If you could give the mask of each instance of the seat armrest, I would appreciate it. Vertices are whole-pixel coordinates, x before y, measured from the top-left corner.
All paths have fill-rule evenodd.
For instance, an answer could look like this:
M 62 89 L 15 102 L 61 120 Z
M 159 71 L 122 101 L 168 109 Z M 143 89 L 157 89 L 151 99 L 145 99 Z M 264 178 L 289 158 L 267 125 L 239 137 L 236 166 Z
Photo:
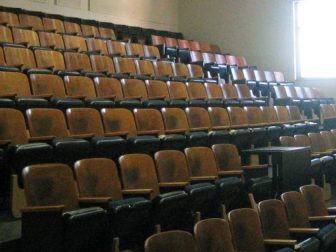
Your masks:
M 291 233 L 302 234 L 316 234 L 318 233 L 320 229 L 318 228 L 289 228 L 289 232 Z
M 309 221 L 335 221 L 336 217 L 335 215 L 329 215 L 325 216 L 309 216 Z
M 243 170 L 230 170 L 226 171 L 218 171 L 219 176 L 226 176 L 237 175 L 241 175 L 243 174 Z
M 72 138 L 76 138 L 89 139 L 95 136 L 93 135 L 95 134 L 89 133 L 87 134 L 79 134 L 71 135 Z
M 269 245 L 274 245 L 291 246 L 295 246 L 297 244 L 297 240 L 281 239 L 264 239 L 264 244 Z
M 127 131 L 120 131 L 116 132 L 108 132 L 104 133 L 104 136 L 109 137 L 117 136 L 121 136 L 126 137 L 128 133 Z
M 50 141 L 56 138 L 55 136 L 43 136 L 39 137 L 31 137 L 29 138 L 29 142 L 37 142 Z
M 159 187 L 184 187 L 190 183 L 186 182 L 160 182 L 159 185 Z

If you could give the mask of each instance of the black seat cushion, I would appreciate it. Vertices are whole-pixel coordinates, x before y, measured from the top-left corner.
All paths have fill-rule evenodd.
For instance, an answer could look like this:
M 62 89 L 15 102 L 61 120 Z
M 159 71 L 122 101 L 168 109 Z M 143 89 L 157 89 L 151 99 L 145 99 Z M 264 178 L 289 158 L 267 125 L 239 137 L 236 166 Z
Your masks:
M 64 162 L 68 164 L 71 164 L 78 160 L 88 157 L 90 152 L 90 144 L 87 140 L 81 139 L 67 138 L 63 138 L 61 139 L 56 139 L 52 140 L 52 145 L 54 146 L 55 160 L 58 162 Z
M 318 239 L 314 237 L 312 237 L 303 241 L 298 244 L 300 248 L 299 249 L 298 251 L 301 252 L 312 252 L 319 251 L 320 245 L 320 243 Z
M 16 105 L 14 100 L 7 98 L 0 98 L 0 108 L 15 108 Z
M 150 153 L 152 153 L 158 150 L 160 146 L 160 140 L 158 137 L 150 135 L 140 135 L 142 136 L 138 136 L 127 139 L 128 149 L 129 147 L 130 152 Z
M 184 134 L 186 135 L 188 142 L 188 146 L 209 146 L 209 136 L 207 132 L 198 131 L 196 132 L 188 132 Z
M 336 244 L 336 228 L 335 224 L 329 224 L 321 228 L 317 235 L 318 240 L 319 239 L 324 250 L 325 251 L 334 251 Z
M 46 108 L 50 105 L 49 104 L 48 100 L 42 98 L 28 97 L 16 97 L 16 100 L 15 98 L 17 108 L 21 110 L 25 110 L 31 108 Z
M 162 138 L 161 149 L 170 149 L 183 150 L 186 146 L 186 136 L 181 134 L 169 134 L 167 135 L 166 135 Z
M 51 97 L 50 102 L 52 106 L 62 110 L 66 110 L 68 108 L 84 107 L 84 105 L 85 105 L 83 101 L 79 99 L 67 98 L 52 98 Z
M 88 99 L 85 101 L 88 106 L 91 107 L 98 109 L 107 108 L 111 108 L 115 107 L 115 104 L 113 100 L 97 98 L 93 99 Z
M 110 157 L 115 158 L 119 156 L 124 153 L 127 147 L 127 140 L 119 136 L 115 136 L 113 137 L 93 137 L 91 140 L 91 144 L 93 145 L 92 152 L 96 155 L 102 157 Z

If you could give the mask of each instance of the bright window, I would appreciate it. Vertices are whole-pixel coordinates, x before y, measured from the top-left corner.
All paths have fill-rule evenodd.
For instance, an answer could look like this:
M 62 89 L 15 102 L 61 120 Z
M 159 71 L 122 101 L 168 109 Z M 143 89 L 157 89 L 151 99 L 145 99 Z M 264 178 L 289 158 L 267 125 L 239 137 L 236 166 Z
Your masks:
M 336 0 L 299 0 L 294 2 L 295 8 L 295 28 L 296 50 L 296 70 L 298 78 L 308 78 L 312 79 L 331 78 L 336 78 Z

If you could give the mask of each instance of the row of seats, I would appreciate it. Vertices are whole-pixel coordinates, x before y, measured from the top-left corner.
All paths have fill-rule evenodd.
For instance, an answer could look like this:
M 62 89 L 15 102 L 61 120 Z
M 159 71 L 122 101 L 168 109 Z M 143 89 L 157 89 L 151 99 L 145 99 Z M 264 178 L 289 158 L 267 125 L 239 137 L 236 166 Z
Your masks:
M 67 17 L 60 15 L 43 13 L 41 12 L 25 10 L 18 8 L 1 7 L 0 16 L 0 23 L 10 26 L 21 27 L 26 27 L 35 30 L 46 30 L 51 32 L 71 34 L 92 37 L 98 37 L 116 40 L 126 40 L 135 42 L 148 43 L 152 34 L 167 36 L 178 38 L 183 38 L 182 33 L 157 30 L 153 29 L 149 29 L 105 22 L 101 22 L 94 20 L 88 20 L 72 17 Z
M 244 251 L 248 252 L 261 251 L 333 251 L 333 246 L 335 246 L 335 239 L 336 227 L 333 221 L 334 217 L 330 215 L 334 212 L 333 209 L 328 210 L 323 201 L 323 194 L 321 188 L 314 185 L 309 185 L 300 187 L 300 192 L 287 192 L 281 195 L 282 200 L 273 199 L 261 201 L 254 209 L 237 209 L 229 212 L 227 220 L 214 218 L 210 219 L 202 220 L 195 224 L 194 231 L 194 238 L 190 233 L 183 231 L 169 231 L 155 234 L 148 238 L 145 243 L 145 252 L 149 252 L 160 251 L 165 248 L 168 247 L 177 252 L 188 251 L 214 252 L 217 251 Z
M 334 104 L 322 104 L 321 107 L 321 120 L 325 129 L 327 130 L 334 129 L 336 128 L 336 105 Z
M 212 149 L 205 147 L 195 147 L 185 149 L 185 153 L 178 151 L 171 150 L 155 152 L 154 159 L 145 154 L 127 154 L 119 158 L 119 172 L 114 162 L 109 159 L 99 158 L 79 160 L 74 164 L 74 171 L 78 192 L 78 196 L 70 186 L 75 182 L 70 167 L 62 164 L 45 164 L 28 166 L 23 171 L 23 178 L 28 207 L 32 207 L 32 211 L 24 211 L 23 221 L 24 235 L 28 234 L 28 238 L 35 236 L 37 231 L 41 225 L 45 226 L 45 223 L 38 222 L 25 227 L 25 214 L 29 217 L 36 207 L 59 205 L 63 206 L 63 212 L 78 209 L 80 205 L 101 206 L 107 209 L 113 234 L 120 237 L 129 247 L 131 240 L 142 239 L 153 230 L 153 224 L 159 224 L 163 230 L 178 228 L 190 230 L 188 226 L 193 222 L 191 218 L 198 212 L 205 218 L 219 216 L 221 210 L 220 205 L 225 204 L 227 209 L 245 206 L 247 198 L 242 189 L 242 177 L 252 190 L 257 188 L 268 197 L 271 187 L 271 181 L 267 176 L 267 171 L 268 165 L 241 166 L 240 158 L 237 149 L 232 145 L 213 145 Z M 43 181 L 48 181 L 49 187 L 42 191 Z M 23 236 L 23 240 L 30 245 L 34 244 Z M 253 170 L 257 170 L 258 174 L 253 176 Z M 266 176 L 261 177 L 261 169 Z M 48 229 L 55 230 L 55 226 Z M 26 233 L 29 229 L 32 233 Z M 52 242 L 51 247 L 56 246 Z M 95 186 L 91 185 L 93 180 Z

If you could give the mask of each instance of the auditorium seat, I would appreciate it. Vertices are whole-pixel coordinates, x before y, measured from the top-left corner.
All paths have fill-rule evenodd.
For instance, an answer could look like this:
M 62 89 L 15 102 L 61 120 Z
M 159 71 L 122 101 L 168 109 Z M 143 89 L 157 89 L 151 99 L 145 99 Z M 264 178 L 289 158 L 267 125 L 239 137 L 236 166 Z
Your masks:
M 254 103 L 254 101 L 249 99 L 239 99 L 238 95 L 237 90 L 232 84 L 220 84 L 225 100 L 226 106 L 252 106 Z
M 0 22 L 2 25 L 9 26 L 19 27 L 20 25 L 19 19 L 17 14 L 16 13 L 4 10 L 3 9 L 0 13 Z
M 289 85 L 284 86 L 284 87 L 288 96 L 293 100 L 291 101 L 298 101 L 299 103 L 297 106 L 303 111 L 308 118 L 311 118 L 312 116 L 312 104 L 311 100 L 307 99 L 300 99 L 300 98 L 297 93 L 295 87 L 290 85 Z
M 65 49 L 77 52 L 86 52 L 88 51 L 85 39 L 84 38 L 80 36 L 68 35 L 63 35 L 63 39 L 65 47 Z
M 201 49 L 199 41 L 193 40 L 189 40 L 189 46 L 190 50 L 195 51 L 201 51 Z
M 294 87 L 298 96 L 301 100 L 309 100 L 311 103 L 311 107 L 316 115 L 319 117 L 320 117 L 320 101 L 316 99 L 309 97 L 306 91 L 305 87 L 302 87 L 296 86 Z M 309 115 L 312 116 L 314 115 Z
M 130 58 L 114 57 L 113 59 L 116 72 L 124 75 L 128 75 L 130 79 L 131 78 L 134 78 L 143 80 L 150 79 L 150 77 L 146 75 L 137 74 L 136 66 L 134 60 Z
M 9 27 L 2 25 L 0 25 L 0 42 L 3 43 L 11 43 L 15 42 L 13 41 L 13 37 L 11 29 Z
M 4 149 L 7 165 L 9 165 L 11 173 L 17 176 L 17 181 L 13 182 L 16 184 L 18 183 L 21 188 L 23 186 L 22 177 L 22 171 L 25 166 L 33 164 L 53 162 L 53 148 L 49 144 L 41 142 L 38 138 L 32 138 L 28 133 L 28 132 L 23 114 L 18 110 L 6 108 L 0 108 L 0 116 L 1 128 L 0 135 L 1 145 Z M 12 194 L 16 194 L 14 190 Z
M 67 71 L 75 71 L 85 75 L 95 74 L 92 71 L 90 60 L 88 55 L 84 53 L 70 52 L 66 51 L 65 53 L 64 51 L 64 59 L 66 67 L 66 72 L 62 75 L 66 74 Z M 61 71 L 60 74 L 62 74 L 63 73 Z
M 48 143 L 53 146 L 54 150 L 54 161 L 61 163 L 65 163 L 71 165 L 76 161 L 83 158 L 88 157 L 90 152 L 90 146 L 88 142 L 84 138 L 80 139 L 80 137 L 76 136 L 70 135 L 67 128 L 67 124 L 66 120 L 62 111 L 55 109 L 29 109 L 26 111 L 26 115 L 29 132 L 31 137 L 36 138 L 41 142 Z
M 209 102 L 213 104 L 217 104 L 216 106 L 222 107 L 227 105 L 227 102 L 223 95 L 223 93 L 219 85 L 215 83 L 204 83 L 204 85 L 208 99 L 208 103 Z
M 44 30 L 47 30 L 53 33 L 61 33 L 59 34 L 65 33 L 65 29 L 63 21 L 64 17 L 60 15 L 54 14 L 45 14 L 43 18 L 42 16 L 42 19 Z
M 245 84 L 247 84 L 251 90 L 252 90 L 255 95 L 257 95 L 259 90 L 259 84 L 260 84 L 256 79 L 255 73 L 253 69 L 248 68 L 244 68 L 240 71 L 242 71 L 244 78 Z M 263 96 L 268 96 L 268 93 L 262 93 Z M 232 71 L 234 68 L 231 70 Z M 237 84 L 239 84 L 238 82 Z
M 172 106 L 174 105 L 174 101 L 170 100 L 169 93 L 169 91 L 167 85 L 164 81 L 156 80 L 146 80 L 145 82 L 148 95 L 148 97 L 159 97 L 165 101 L 168 106 Z
M 258 251 L 263 252 L 267 251 L 267 247 L 269 250 L 277 252 L 290 252 L 295 250 L 285 247 L 291 244 L 285 243 L 283 244 L 281 240 L 265 239 L 263 235 L 261 225 L 258 214 L 255 210 L 246 208 L 236 209 L 229 212 L 228 217 L 231 229 L 233 243 L 235 244 L 235 249 L 239 251 L 251 252 Z M 275 248 L 280 246 L 284 249 L 277 249 Z
M 80 25 L 81 20 L 79 18 L 71 17 L 64 17 L 64 22 L 65 32 L 70 35 L 70 34 L 73 35 L 82 36 L 82 33 Z
M 308 119 L 304 120 L 303 117 L 300 112 L 299 108 L 296 106 L 286 106 L 290 116 L 290 118 L 294 123 L 298 124 L 302 124 L 306 126 L 307 133 L 310 132 L 317 132 L 319 129 L 319 123 L 318 123 L 315 121 L 319 119 L 312 120 L 314 119 Z
M 179 252 L 186 252 L 184 251 L 193 252 L 197 252 L 198 250 L 197 246 L 192 235 L 185 231 L 177 230 L 175 231 L 168 231 L 155 234 L 151 236 L 146 240 L 145 245 L 145 252 L 155 252 L 164 251 L 164 250 L 169 248 L 170 251 Z
M 91 38 L 86 38 L 86 43 L 88 51 L 88 52 L 92 53 L 96 53 L 104 55 L 108 55 L 108 51 L 106 43 L 103 39 L 93 38 L 89 37 Z
M 147 45 L 143 45 L 144 49 L 144 57 L 151 59 L 151 58 L 153 59 L 160 60 L 161 58 L 159 49 L 155 46 Z
M 185 135 L 187 139 L 187 146 L 209 146 L 209 137 L 207 133 L 203 131 L 197 130 L 194 131 L 189 129 L 189 126 L 187 117 L 185 111 L 179 108 L 163 108 L 161 111 L 165 126 L 166 131 L 169 132 L 176 134 L 185 134 Z
M 261 70 L 254 70 L 255 79 L 256 79 L 258 85 L 258 89 L 261 93 L 264 97 L 265 96 L 269 97 L 270 93 L 271 93 L 272 89 L 271 87 L 277 85 L 277 83 L 275 82 L 271 82 L 267 81 L 266 74 L 265 76 L 265 71 Z
M 285 80 L 285 77 L 283 73 L 284 72 L 274 71 L 274 75 L 277 83 L 281 85 L 295 85 L 295 83 L 290 81 Z
M 128 57 L 137 58 L 144 58 L 144 49 L 142 44 L 134 43 L 126 43 L 125 48 L 126 46 L 126 54 Z
M 177 39 L 168 37 L 164 37 L 164 53 L 165 57 L 178 59 L 179 55 L 178 49 L 179 47 Z
M 266 97 L 255 97 L 251 92 L 250 88 L 245 84 L 234 84 L 234 88 L 235 87 L 237 91 L 238 97 L 241 100 L 249 100 L 253 101 L 253 105 L 258 106 L 263 106 L 267 105 L 268 102 Z
M 204 72 L 205 71 L 211 72 L 210 73 L 212 77 L 216 77 L 219 75 L 220 78 L 226 80 L 224 81 L 228 82 L 228 71 L 227 66 L 225 60 L 225 56 L 223 56 L 224 62 L 217 62 L 216 55 L 210 52 L 203 52 L 202 55 Z
M 39 165 L 32 165 L 25 168 L 23 172 L 25 191 L 28 207 L 23 209 L 22 226 L 22 245 L 26 251 L 106 251 L 111 251 L 111 235 L 106 211 L 99 207 L 93 207 L 79 208 L 82 202 L 78 197 L 76 188 L 74 186 L 74 180 L 71 168 L 63 164 L 43 164 Z
M 166 57 L 165 54 L 164 48 L 165 44 L 165 40 L 163 36 L 155 35 L 152 34 L 151 37 L 151 44 L 159 49 L 159 50 L 161 57 Z
M 22 73 L 17 70 L 14 70 L 10 68 L 6 69 L 7 68 L 2 68 L 0 72 L 0 107 L 14 108 L 15 107 L 23 111 L 28 108 L 39 107 L 48 107 L 48 100 L 44 98 L 50 97 L 47 95 L 42 95 L 36 96 L 31 93 L 29 81 L 26 75 Z
M 307 132 L 306 127 L 305 125 L 301 124 L 297 124 L 292 121 L 291 120 L 288 110 L 283 106 L 274 106 L 274 110 L 276 111 L 278 119 L 283 125 L 284 129 L 284 132 L 288 135 L 300 134 L 304 134 Z
M 62 78 L 57 75 L 48 74 L 40 73 L 33 73 L 29 75 L 32 92 L 35 96 L 47 97 L 51 106 L 60 109 L 64 110 L 71 107 L 83 107 L 84 103 L 82 100 L 70 97 L 66 94 L 64 84 Z
M 168 81 L 169 80 L 175 78 L 172 78 L 174 75 L 171 64 L 169 62 L 161 61 L 153 61 L 154 70 L 155 72 L 155 76 L 160 78 L 160 79 Z
M 135 244 L 140 243 L 148 236 L 152 227 L 150 213 L 151 215 L 151 202 L 143 197 L 140 196 L 128 198 L 124 196 L 116 164 L 111 159 L 101 158 L 91 158 L 77 161 L 74 166 L 74 170 L 79 193 L 79 197 L 88 199 L 95 198 L 100 199 L 101 202 L 96 205 L 104 207 L 107 211 L 112 232 L 114 237 L 120 238 L 121 245 L 121 249 L 132 248 Z M 92 187 L 92 181 L 95 181 L 95 187 Z
M 305 228 L 318 227 L 315 231 L 316 237 L 320 240 L 322 251 L 326 251 L 331 252 L 334 248 L 336 241 L 336 227 L 334 223 L 334 217 L 332 220 L 324 218 L 324 216 L 320 216 L 312 218 L 309 215 L 308 209 L 303 196 L 299 192 L 293 191 L 282 193 L 281 198 L 286 208 L 287 216 L 290 228 Z
M 239 207 L 244 206 L 244 197 L 242 179 L 232 176 L 224 176 L 220 173 L 219 173 L 214 154 L 210 148 L 206 147 L 192 147 L 185 149 L 185 154 L 187 159 L 191 177 L 192 182 L 202 182 L 206 181 L 215 184 L 217 188 L 217 199 L 220 203 L 225 205 L 226 209 L 230 210 Z
M 221 54 L 222 53 L 220 47 L 216 44 L 210 44 L 211 50 L 211 52 L 218 54 Z
M 198 104 L 201 106 L 206 106 L 204 107 L 211 106 L 222 106 L 223 104 L 222 100 L 220 100 L 208 99 L 208 98 L 204 83 L 198 82 L 187 82 L 186 85 L 190 102 L 193 103 Z
M 263 235 L 265 239 L 278 239 L 282 240 L 287 241 L 289 246 L 296 249 L 294 251 L 310 251 L 314 252 L 320 251 L 320 243 L 318 239 L 314 236 L 314 229 L 310 228 L 290 228 L 288 223 L 286 210 L 283 202 L 279 200 L 275 199 L 271 199 L 262 201 L 258 205 L 258 210 L 262 227 Z
M 200 46 L 200 51 L 205 52 L 211 52 L 212 50 L 210 44 L 207 42 L 203 42 L 201 41 L 199 42 Z
M 294 100 L 289 97 L 286 92 L 286 90 L 284 86 L 273 86 L 273 93 L 274 105 L 281 106 L 292 105 L 296 106 L 301 104 L 300 103 L 298 100 Z
M 109 136 L 120 136 L 127 139 L 127 152 L 136 153 L 146 153 L 151 154 L 158 150 L 160 146 L 160 139 L 157 137 L 150 134 L 137 135 L 137 130 L 135 120 L 133 115 L 131 111 L 127 109 L 119 108 L 112 109 L 102 109 L 101 111 L 103 122 L 105 134 Z
M 205 108 L 197 107 L 187 107 L 185 110 L 187 117 L 190 131 L 197 132 L 195 131 L 206 132 L 208 135 L 210 145 L 218 143 L 226 143 L 230 141 L 230 134 L 227 128 L 225 130 L 225 126 L 221 128 L 212 127 L 210 117 L 208 112 Z
M 60 51 L 64 50 L 65 47 L 63 39 L 61 35 L 56 33 L 41 31 L 42 32 L 38 32 L 38 34 L 41 46 L 50 48 L 54 50 L 60 50 Z
M 176 81 L 168 81 L 167 84 L 169 92 L 170 98 L 170 104 L 175 106 L 177 107 L 196 106 L 196 107 L 203 106 L 203 108 L 206 104 L 204 100 L 200 100 L 190 99 L 186 85 L 182 82 Z
M 268 172 L 269 164 L 247 164 L 243 165 L 238 150 L 236 146 L 231 144 L 216 144 L 212 146 L 212 147 L 216 160 L 219 172 L 220 175 L 227 176 L 235 176 L 241 178 L 247 188 L 254 196 L 258 201 L 268 198 L 272 198 L 273 194 L 272 189 L 272 179 L 268 176 Z
M 22 70 L 26 70 L 33 69 L 37 68 L 34 56 L 33 51 L 29 49 L 24 47 L 23 45 L 11 44 L 12 45 L 7 44 L 3 46 L 4 53 L 6 61 L 6 65 L 12 67 L 16 67 Z
M 13 40 L 14 43 L 17 44 L 24 45 L 25 47 L 32 48 L 39 47 L 40 45 L 39 37 L 38 36 L 37 32 L 36 32 L 32 30 L 20 29 L 16 28 L 12 28 Z
M 128 154 L 120 157 L 119 160 L 120 173 L 124 192 L 130 195 L 142 195 L 151 200 L 153 204 L 153 218 L 154 224 L 160 224 L 162 229 L 162 230 L 183 229 L 190 217 L 188 201 L 188 197 L 187 193 L 181 190 L 176 190 L 169 192 L 160 192 L 160 185 L 157 178 L 155 165 L 153 160 L 148 154 Z
M 98 28 L 98 22 L 94 20 L 89 20 L 81 19 L 81 26 L 82 34 L 84 37 L 88 37 L 99 38 L 100 36 L 100 34 Z
M 107 44 L 108 51 L 110 55 L 115 57 L 116 56 L 124 56 L 126 55 L 126 51 L 125 44 L 124 42 L 118 41 L 109 40 L 106 42 Z
M 113 59 L 111 57 L 104 55 L 92 54 L 88 57 L 90 57 L 91 67 L 92 65 L 92 70 L 97 73 L 101 73 L 106 75 L 108 76 L 122 78 L 127 77 L 127 75 L 121 74 L 117 74 L 115 71 Z
M 234 245 L 233 245 L 231 233 L 229 224 L 227 220 L 216 218 L 209 219 L 205 219 L 200 221 L 195 224 L 194 231 L 194 236 L 196 241 L 199 246 L 199 252 L 217 252 L 221 251 L 230 252 L 235 252 Z
M 33 15 L 32 15 L 28 12 L 24 13 L 20 13 L 19 16 L 20 26 L 26 27 L 30 27 L 32 30 L 36 30 L 36 31 L 45 29 L 44 28 L 43 25 L 42 20 L 39 16 Z
M 138 59 L 134 61 L 135 63 L 136 68 L 137 72 L 138 75 L 147 76 L 151 79 L 160 79 L 159 77 L 157 78 L 155 76 L 155 72 L 154 67 L 152 62 L 148 60 L 138 60 Z M 166 78 L 162 79 L 165 80 L 165 79 Z
M 154 156 L 156 165 L 158 180 L 162 190 L 169 191 L 179 189 L 184 190 L 188 194 L 190 207 L 193 214 L 195 217 L 196 212 L 199 212 L 202 218 L 207 218 L 215 215 L 218 211 L 219 206 L 216 200 L 216 188 L 213 184 L 205 182 L 197 183 L 191 183 L 186 157 L 183 152 L 172 150 L 157 151 Z
M 143 80 L 135 79 L 122 79 L 121 82 L 122 87 L 125 99 L 135 100 L 138 101 L 138 104 L 134 104 L 134 102 L 127 104 L 126 101 L 122 103 L 124 105 L 132 107 L 135 105 L 138 107 L 146 107 L 160 109 L 158 108 L 166 107 L 167 103 L 164 101 L 164 97 L 151 96 L 148 96 L 145 84 Z
M 223 134 L 226 130 L 229 134 L 227 136 L 229 140 L 230 143 L 232 136 L 230 133 L 230 119 L 227 111 L 225 108 L 217 107 L 209 107 L 208 110 L 209 115 L 211 123 L 211 127 L 213 131 L 223 132 Z M 219 142 L 216 142 L 217 138 L 213 138 L 212 140 L 212 144 L 213 144 L 225 143 L 226 142 L 219 138 Z
M 120 136 L 111 136 L 107 133 L 105 133 L 102 121 L 99 113 L 97 110 L 90 108 L 71 108 L 66 110 L 66 114 L 67 120 L 69 127 L 70 134 L 77 137 L 81 137 L 90 141 L 91 145 L 91 152 L 92 156 L 97 157 L 102 157 L 115 158 L 115 159 L 126 151 L 126 140 Z
M 42 48 L 44 49 L 40 49 L 34 50 L 34 53 L 37 65 L 37 68 L 42 69 L 46 69 L 51 70 L 55 73 L 62 72 L 66 72 L 65 68 L 66 69 L 64 60 L 63 56 L 61 52 Z
M 331 104 L 322 104 L 320 105 L 321 111 L 321 121 L 325 130 L 335 129 L 336 127 L 336 112 Z
M 187 66 L 189 73 L 189 80 L 192 81 L 197 81 L 211 83 L 217 83 L 218 81 L 218 77 L 216 76 L 213 78 L 211 78 L 205 75 L 204 71 L 203 73 L 203 69 L 200 65 L 192 64 L 187 64 Z

